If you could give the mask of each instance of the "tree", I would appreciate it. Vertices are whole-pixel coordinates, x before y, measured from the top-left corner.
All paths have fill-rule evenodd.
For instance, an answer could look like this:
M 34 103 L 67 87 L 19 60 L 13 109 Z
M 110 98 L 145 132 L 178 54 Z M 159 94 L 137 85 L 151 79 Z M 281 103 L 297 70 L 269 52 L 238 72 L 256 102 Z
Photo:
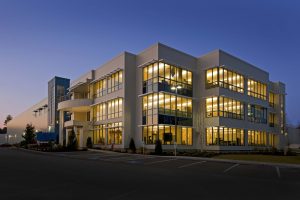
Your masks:
M 31 144 L 35 143 L 35 127 L 31 124 L 27 124 L 25 130 L 24 129 L 25 133 L 22 137 L 24 138 L 25 142 L 25 144 Z
M 129 144 L 129 149 L 133 152 L 131 153 L 136 153 L 136 148 L 135 143 L 132 137 Z
M 8 122 L 12 120 L 13 119 L 11 115 L 7 115 L 7 116 L 4 122 L 4 125 L 7 126 Z
M 67 148 L 70 150 L 76 150 L 78 145 L 77 142 L 77 140 L 74 130 L 72 130 L 68 137 L 68 141 Z
M 162 154 L 163 150 L 162 149 L 162 144 L 160 140 L 156 140 L 155 145 L 155 154 L 159 155 Z

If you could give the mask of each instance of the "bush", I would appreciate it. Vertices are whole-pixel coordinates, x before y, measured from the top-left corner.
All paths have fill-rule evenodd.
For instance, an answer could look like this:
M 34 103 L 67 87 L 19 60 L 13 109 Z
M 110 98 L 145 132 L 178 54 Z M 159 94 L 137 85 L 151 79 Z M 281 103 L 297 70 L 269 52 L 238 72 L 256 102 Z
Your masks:
M 155 145 L 155 154 L 157 155 L 161 155 L 163 151 L 162 148 L 162 144 L 160 140 L 156 140 Z
M 92 148 L 93 146 L 93 145 L 91 137 L 88 137 L 87 140 L 86 145 L 88 148 Z
M 77 150 L 77 145 L 78 147 L 77 139 L 74 131 L 73 129 L 68 137 L 68 141 L 67 148 L 69 150 Z
M 131 138 L 129 146 L 129 149 L 133 152 L 131 153 L 136 153 L 136 148 L 135 143 L 133 139 L 134 138 Z
M 27 124 L 25 130 L 24 129 L 25 133 L 22 137 L 24 138 L 25 142 L 25 144 L 34 144 L 36 143 L 35 138 L 36 134 L 35 136 L 35 127 L 31 124 Z

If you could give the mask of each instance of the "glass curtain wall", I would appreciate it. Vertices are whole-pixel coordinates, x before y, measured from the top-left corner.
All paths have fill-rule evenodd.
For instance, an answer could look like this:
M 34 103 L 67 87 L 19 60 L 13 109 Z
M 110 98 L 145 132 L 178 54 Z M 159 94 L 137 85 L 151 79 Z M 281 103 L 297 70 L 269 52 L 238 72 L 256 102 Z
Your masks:
M 267 98 L 267 88 L 266 84 L 262 83 L 261 82 L 250 79 L 248 79 L 248 93 L 246 93 L 250 96 L 264 100 L 268 99 Z
M 238 119 L 244 119 L 244 105 L 242 102 L 229 98 L 219 96 L 221 97 L 210 97 L 206 99 L 206 117 L 218 117 L 218 116 L 222 117 Z
M 227 89 L 241 93 L 244 93 L 244 76 L 240 74 L 230 70 L 226 69 L 222 67 L 217 67 L 210 69 L 206 70 L 206 88 L 219 87 L 227 88 Z
M 156 92 L 160 91 L 164 91 L 172 93 L 176 93 L 176 91 L 171 89 L 173 88 L 171 87 L 176 87 L 180 86 L 180 89 L 177 90 L 177 94 L 178 94 L 191 97 L 192 95 L 192 72 L 188 70 L 175 66 L 160 62 L 156 62 L 156 63 L 151 64 L 143 68 L 143 93 Z
M 245 130 L 236 128 L 220 127 L 209 127 L 207 128 L 206 129 L 206 144 L 209 145 L 231 146 L 243 146 L 244 144 L 244 131 Z

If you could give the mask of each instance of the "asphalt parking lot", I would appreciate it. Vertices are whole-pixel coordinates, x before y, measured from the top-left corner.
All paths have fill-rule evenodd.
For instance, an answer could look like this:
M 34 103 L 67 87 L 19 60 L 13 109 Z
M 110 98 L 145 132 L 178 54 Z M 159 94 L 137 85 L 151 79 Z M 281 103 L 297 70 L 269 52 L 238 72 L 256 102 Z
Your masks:
M 35 152 L 16 149 L 0 148 L 1 173 L 0 186 L 0 199 L 51 199 L 55 198 L 62 199 L 85 199 L 89 198 L 112 199 L 214 199 L 218 198 L 233 199 L 300 199 L 300 168 L 263 165 L 254 165 L 236 163 L 216 162 L 209 160 L 193 160 L 176 157 L 163 157 L 147 155 L 140 155 L 109 152 L 69 152 L 49 153 Z

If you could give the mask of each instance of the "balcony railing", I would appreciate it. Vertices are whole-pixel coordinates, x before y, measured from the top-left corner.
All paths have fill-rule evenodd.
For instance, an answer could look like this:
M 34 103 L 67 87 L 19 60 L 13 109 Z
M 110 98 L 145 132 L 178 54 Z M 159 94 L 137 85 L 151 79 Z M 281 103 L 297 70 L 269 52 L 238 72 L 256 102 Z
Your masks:
M 70 100 L 81 99 L 90 99 L 90 97 L 89 93 L 70 93 L 72 94 L 68 94 L 63 96 L 58 97 L 58 103 L 64 101 Z

